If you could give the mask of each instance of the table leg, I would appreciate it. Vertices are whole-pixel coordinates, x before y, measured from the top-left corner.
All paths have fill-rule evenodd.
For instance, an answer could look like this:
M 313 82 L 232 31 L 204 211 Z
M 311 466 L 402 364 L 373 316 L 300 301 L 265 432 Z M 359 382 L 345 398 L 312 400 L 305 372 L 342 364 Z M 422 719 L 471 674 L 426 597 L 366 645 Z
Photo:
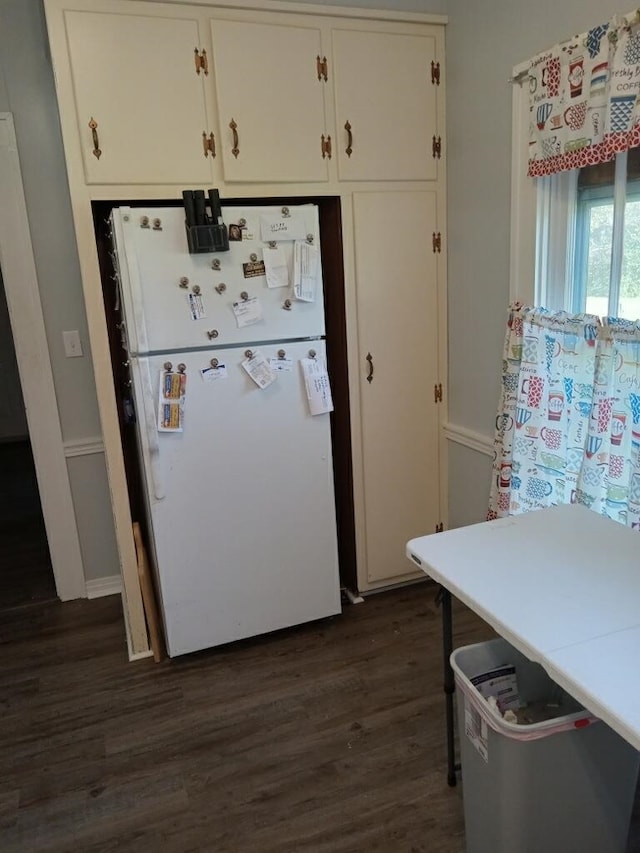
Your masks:
M 450 787 L 455 787 L 457 782 L 456 771 L 459 767 L 455 762 L 454 721 L 454 701 L 455 683 L 453 671 L 450 662 L 450 657 L 453 650 L 452 625 L 452 612 L 451 593 L 441 586 L 435 601 L 442 605 L 442 631 L 443 665 L 445 700 L 447 744 L 447 782 Z

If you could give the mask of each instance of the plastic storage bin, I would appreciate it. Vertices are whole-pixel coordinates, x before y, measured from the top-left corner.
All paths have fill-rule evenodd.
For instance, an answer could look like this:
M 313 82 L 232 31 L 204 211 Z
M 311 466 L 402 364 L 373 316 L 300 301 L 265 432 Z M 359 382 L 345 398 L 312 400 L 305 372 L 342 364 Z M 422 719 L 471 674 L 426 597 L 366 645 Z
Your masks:
M 640 754 L 605 724 L 594 718 L 552 681 L 540 665 L 530 661 L 502 638 L 457 649 L 450 655 L 456 683 L 466 841 L 466 853 L 625 853 L 629 825 L 638 774 Z M 544 722 L 526 725 L 505 722 L 497 710 L 493 710 L 471 682 L 476 675 L 506 664 L 515 664 L 521 701 L 529 703 L 550 699 L 559 702 L 558 717 Z

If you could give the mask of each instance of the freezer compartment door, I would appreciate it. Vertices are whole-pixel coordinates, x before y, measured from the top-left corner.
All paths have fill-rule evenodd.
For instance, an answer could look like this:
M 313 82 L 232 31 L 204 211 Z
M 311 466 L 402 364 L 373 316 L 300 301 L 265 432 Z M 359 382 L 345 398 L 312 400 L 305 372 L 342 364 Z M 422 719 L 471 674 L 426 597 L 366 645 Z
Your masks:
M 132 364 L 155 562 L 170 656 L 175 656 L 339 613 L 340 603 L 329 415 L 310 416 L 299 360 L 308 356 L 309 344 L 285 345 L 284 369 L 270 386 L 261 390 L 243 369 L 243 348 L 135 359 Z M 153 419 L 165 362 L 185 364 L 186 386 L 183 432 L 158 433 Z M 212 380 L 203 374 L 214 355 L 228 376 Z M 277 358 L 280 346 L 262 346 L 259 351 L 267 358 Z M 324 357 L 323 341 L 314 341 L 318 357 Z M 145 426 L 144 396 L 148 401 Z
M 185 214 L 183 208 L 116 208 L 113 212 L 113 226 L 129 350 L 134 354 L 231 345 L 257 340 L 264 341 L 323 336 L 325 331 L 321 263 L 320 259 L 318 208 L 313 205 L 291 206 L 285 217 L 282 207 L 222 207 L 222 217 L 231 237 L 229 252 L 189 254 L 185 229 Z M 301 287 L 295 295 L 295 268 L 301 271 Z M 291 234 L 301 235 L 300 245 L 295 249 Z

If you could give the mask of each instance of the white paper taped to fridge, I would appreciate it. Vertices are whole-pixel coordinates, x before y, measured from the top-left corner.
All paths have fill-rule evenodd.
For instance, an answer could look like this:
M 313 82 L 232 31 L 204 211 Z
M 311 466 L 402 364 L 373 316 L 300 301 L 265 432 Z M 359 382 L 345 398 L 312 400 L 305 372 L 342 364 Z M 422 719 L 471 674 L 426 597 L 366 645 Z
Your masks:
M 301 362 L 309 406 L 311 415 L 318 415 L 330 412 L 334 410 L 326 364 L 322 358 L 303 358 Z
M 270 288 L 287 287 L 290 282 L 289 269 L 286 256 L 284 250 L 280 245 L 273 247 L 265 247 L 263 254 L 267 286 Z
M 264 242 L 279 240 L 292 240 L 305 239 L 307 232 L 304 219 L 301 215 L 293 214 L 286 217 L 277 214 L 273 215 L 264 214 L 260 216 L 261 237 Z
M 297 300 L 308 302 L 315 302 L 319 255 L 317 248 L 306 241 L 297 241 L 294 245 L 294 294 Z
M 276 375 L 271 369 L 269 364 L 263 355 L 258 351 L 254 351 L 251 357 L 242 362 L 242 366 L 259 388 L 264 389 L 273 383 L 276 379 Z
M 193 320 L 204 319 L 206 316 L 203 299 L 200 294 L 190 293 L 187 297 L 191 316 Z

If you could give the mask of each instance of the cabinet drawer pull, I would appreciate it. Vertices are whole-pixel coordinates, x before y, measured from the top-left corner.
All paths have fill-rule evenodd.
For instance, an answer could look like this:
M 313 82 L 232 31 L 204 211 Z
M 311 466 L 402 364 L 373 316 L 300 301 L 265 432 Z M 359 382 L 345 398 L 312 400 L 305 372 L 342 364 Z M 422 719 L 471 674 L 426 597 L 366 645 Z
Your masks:
M 348 157 L 350 158 L 353 150 L 352 147 L 353 138 L 352 137 L 352 127 L 347 119 L 344 127 L 347 132 L 348 136 L 348 142 L 345 151 Z
M 369 352 L 366 357 L 366 360 L 368 363 L 369 372 L 366 378 L 368 383 L 370 383 L 373 381 L 374 369 L 373 360 L 373 356 Z
M 91 130 L 92 134 L 93 146 L 93 153 L 96 158 L 99 159 L 102 153 L 102 152 L 99 146 L 99 139 L 97 131 L 98 124 L 92 116 L 88 125 Z
M 233 144 L 232 153 L 236 159 L 239 153 L 239 140 L 237 130 L 237 124 L 233 118 L 229 125 L 229 126 L 232 131 L 233 137 Z

